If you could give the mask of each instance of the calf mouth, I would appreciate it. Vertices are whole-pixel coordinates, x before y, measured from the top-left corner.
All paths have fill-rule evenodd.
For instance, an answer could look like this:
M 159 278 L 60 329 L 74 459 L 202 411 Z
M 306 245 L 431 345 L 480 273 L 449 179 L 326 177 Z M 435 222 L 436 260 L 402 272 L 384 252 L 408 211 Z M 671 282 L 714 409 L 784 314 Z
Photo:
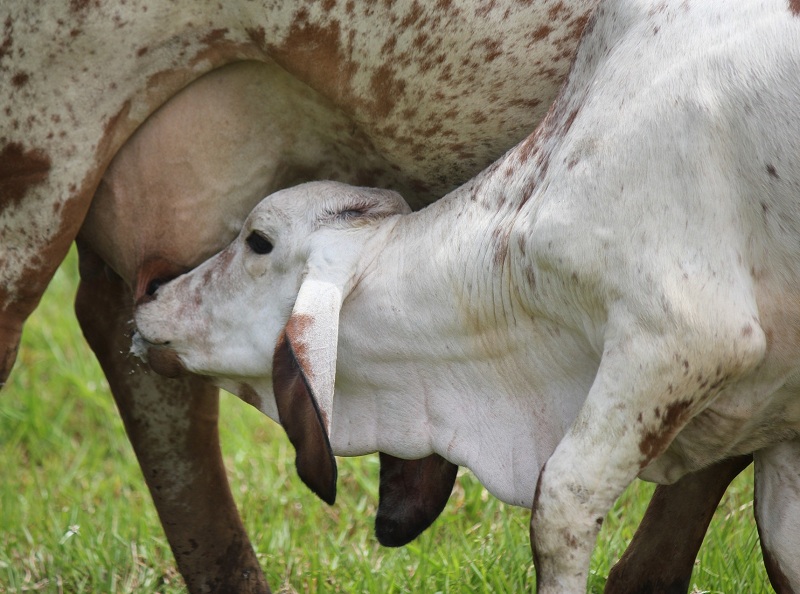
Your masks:
M 132 340 L 131 353 L 146 362 L 154 372 L 168 378 L 175 378 L 180 377 L 188 373 L 188 371 L 181 361 L 177 352 L 169 346 L 169 342 L 161 343 L 153 343 L 147 340 L 139 331 L 135 331 Z

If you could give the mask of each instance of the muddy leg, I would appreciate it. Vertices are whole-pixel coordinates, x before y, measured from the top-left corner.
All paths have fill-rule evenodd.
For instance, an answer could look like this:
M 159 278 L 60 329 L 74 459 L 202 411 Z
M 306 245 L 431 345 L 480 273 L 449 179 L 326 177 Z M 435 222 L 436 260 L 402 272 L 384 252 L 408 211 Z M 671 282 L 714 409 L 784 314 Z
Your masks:
M 206 592 L 267 593 L 269 589 L 242 524 L 230 492 L 220 452 L 218 436 L 218 391 L 195 377 L 187 377 L 171 380 L 156 375 L 129 354 L 130 297 L 122 281 L 107 270 L 99 259 L 84 247 L 80 252 L 81 282 L 76 302 L 76 310 L 80 324 L 106 375 L 178 565 L 190 592 Z

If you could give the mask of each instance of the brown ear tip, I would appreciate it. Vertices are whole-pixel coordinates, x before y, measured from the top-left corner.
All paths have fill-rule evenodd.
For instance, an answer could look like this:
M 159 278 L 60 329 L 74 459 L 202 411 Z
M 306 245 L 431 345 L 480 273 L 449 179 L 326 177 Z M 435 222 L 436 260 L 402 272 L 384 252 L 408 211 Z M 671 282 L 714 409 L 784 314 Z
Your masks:
M 331 455 L 332 468 L 324 473 L 327 476 L 321 476 L 315 473 L 311 474 L 305 471 L 305 467 L 298 463 L 297 466 L 298 474 L 302 481 L 321 499 L 327 504 L 334 505 L 336 497 L 337 467 L 334 459 Z

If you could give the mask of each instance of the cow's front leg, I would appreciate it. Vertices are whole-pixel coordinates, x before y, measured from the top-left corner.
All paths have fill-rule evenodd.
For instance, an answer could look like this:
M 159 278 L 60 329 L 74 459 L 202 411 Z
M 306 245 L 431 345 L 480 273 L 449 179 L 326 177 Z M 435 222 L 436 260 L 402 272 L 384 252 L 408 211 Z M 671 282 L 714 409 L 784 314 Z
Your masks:
M 671 485 L 658 485 L 643 518 L 630 544 L 619 561 L 611 570 L 604 590 L 606 594 L 626 594 L 635 592 L 660 594 L 688 592 L 694 563 L 708 527 L 719 502 L 731 481 L 752 462 L 752 456 L 742 456 L 725 460 L 708 468 L 690 474 Z
M 170 380 L 154 374 L 130 354 L 130 296 L 121 280 L 106 269 L 98 258 L 86 248 L 80 248 L 81 281 L 76 302 L 76 311 L 80 324 L 106 375 L 178 565 L 190 592 L 208 592 L 267 593 L 269 589 L 240 519 L 229 489 L 218 441 L 218 391 L 193 376 Z
M 791 594 L 800 593 L 800 558 L 797 554 L 800 550 L 800 440 L 793 440 L 754 453 L 755 469 L 755 508 L 757 524 L 766 568 L 773 587 L 778 594 Z
M 704 339 L 691 335 L 694 327 L 687 325 L 680 332 L 642 335 L 631 335 L 609 327 L 607 334 L 620 338 L 606 343 L 598 373 L 576 420 L 542 470 L 534 499 L 531 534 L 539 593 L 549 594 L 585 591 L 590 557 L 598 532 L 608 510 L 627 485 L 656 458 L 666 451 L 676 434 L 725 387 L 753 368 L 763 357 L 765 346 L 762 334 L 750 326 L 749 332 L 728 336 L 721 330 Z M 680 476 L 681 466 L 663 465 L 660 460 L 658 466 L 647 470 L 647 476 L 669 481 Z

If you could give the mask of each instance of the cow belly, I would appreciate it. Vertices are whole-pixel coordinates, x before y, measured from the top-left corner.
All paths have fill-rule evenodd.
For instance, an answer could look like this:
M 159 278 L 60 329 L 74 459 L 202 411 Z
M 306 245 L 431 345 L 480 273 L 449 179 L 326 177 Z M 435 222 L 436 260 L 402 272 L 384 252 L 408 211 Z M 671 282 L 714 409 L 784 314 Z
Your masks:
M 324 178 L 407 189 L 383 158 L 370 151 L 370 142 L 360 134 L 351 121 L 315 92 L 274 65 L 244 61 L 218 69 L 195 81 L 156 112 L 119 151 L 103 178 L 80 234 L 115 271 L 140 292 L 150 277 L 172 277 L 199 263 L 227 245 L 234 237 L 251 208 L 266 195 L 281 188 L 311 179 Z

